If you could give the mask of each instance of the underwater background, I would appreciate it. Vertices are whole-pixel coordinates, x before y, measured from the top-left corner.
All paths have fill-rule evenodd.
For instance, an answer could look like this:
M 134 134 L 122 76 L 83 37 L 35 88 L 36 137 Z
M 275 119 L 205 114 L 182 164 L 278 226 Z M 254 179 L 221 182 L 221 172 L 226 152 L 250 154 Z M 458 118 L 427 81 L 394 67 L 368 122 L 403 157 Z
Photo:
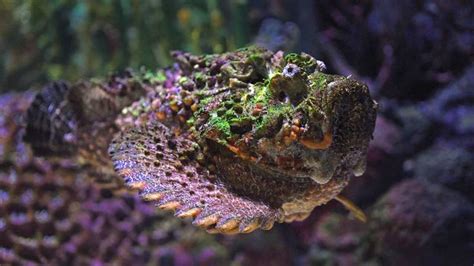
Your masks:
M 282 0 L 254 1 L 246 0 L 168 1 L 106 0 L 85 1 L 57 0 L 48 2 L 32 0 L 18 1 L 0 0 L 0 264 L 87 265 L 474 265 L 474 6 L 471 1 L 411 0 L 336 1 Z M 352 179 L 343 194 L 364 209 L 369 218 L 366 225 L 354 220 L 343 207 L 333 202 L 318 208 L 305 221 L 277 225 L 270 231 L 258 231 L 248 235 L 225 236 L 209 234 L 154 208 L 133 195 L 114 196 L 83 178 L 84 173 L 65 163 L 58 165 L 32 155 L 29 148 L 22 140 L 23 115 L 37 90 L 51 80 L 75 80 L 106 75 L 117 70 L 165 67 L 171 63 L 170 50 L 183 50 L 198 54 L 230 51 L 250 44 L 257 44 L 275 51 L 305 52 L 325 62 L 329 73 L 350 75 L 366 82 L 379 107 L 374 138 L 370 145 L 367 171 L 363 176 Z

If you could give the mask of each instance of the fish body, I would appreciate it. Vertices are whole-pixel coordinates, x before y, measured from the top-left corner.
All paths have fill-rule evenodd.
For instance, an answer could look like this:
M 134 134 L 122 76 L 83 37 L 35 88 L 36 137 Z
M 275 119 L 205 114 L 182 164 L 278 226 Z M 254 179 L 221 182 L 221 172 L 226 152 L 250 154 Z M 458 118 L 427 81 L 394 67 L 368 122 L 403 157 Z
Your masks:
M 173 52 L 175 64 L 168 68 L 151 71 L 126 72 L 109 78 L 72 84 L 54 83 L 37 96 L 28 113 L 26 137 L 36 152 L 46 154 L 66 154 L 85 164 L 91 165 L 109 179 L 124 181 L 128 186 L 139 190 L 144 199 L 155 202 L 160 208 L 175 211 L 175 215 L 182 218 L 192 217 L 194 224 L 211 232 L 228 233 L 247 233 L 259 228 L 270 229 L 275 222 L 288 222 L 305 219 L 313 209 L 337 197 L 353 175 L 360 176 L 365 170 L 367 148 L 373 132 L 376 114 L 376 103 L 372 99 L 366 85 L 349 77 L 325 74 L 325 64 L 306 54 L 292 54 L 276 53 L 257 47 L 248 47 L 229 53 L 198 56 L 183 52 Z

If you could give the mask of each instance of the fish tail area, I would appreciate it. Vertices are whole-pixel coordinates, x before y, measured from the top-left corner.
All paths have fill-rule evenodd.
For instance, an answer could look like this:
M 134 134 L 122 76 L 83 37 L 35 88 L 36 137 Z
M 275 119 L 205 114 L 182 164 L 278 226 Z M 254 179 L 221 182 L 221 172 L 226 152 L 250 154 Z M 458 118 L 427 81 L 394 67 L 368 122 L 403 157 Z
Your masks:
M 346 209 L 350 211 L 355 218 L 364 223 L 368 222 L 367 221 L 367 217 L 363 210 L 361 209 L 354 203 L 352 201 L 341 195 L 339 195 L 334 198 L 343 205 Z
M 78 165 L 86 167 L 89 174 L 97 184 L 104 188 L 119 188 L 123 187 L 123 181 L 116 177 L 112 164 L 107 151 L 112 138 L 120 129 L 114 122 L 123 109 L 141 97 L 146 92 L 141 83 L 137 81 L 133 73 L 129 72 L 124 72 L 111 75 L 104 79 L 86 80 L 71 84 L 61 81 L 53 82 L 47 85 L 37 94 L 26 113 L 25 119 L 26 125 L 24 140 L 29 143 L 35 155 L 48 157 L 53 160 L 66 158 L 70 159 Z
M 132 72 L 126 72 L 110 75 L 107 79 L 99 80 L 81 81 L 71 85 L 62 81 L 53 82 L 44 87 L 36 96 L 27 112 L 26 121 L 25 141 L 30 143 L 36 155 L 45 156 L 52 156 L 74 155 L 81 147 L 96 146 L 98 136 L 110 140 L 115 130 L 113 125 L 116 118 L 124 108 L 144 95 L 145 91 L 140 82 L 136 81 Z M 107 154 L 108 143 L 104 143 L 100 148 Z
M 40 93 L 38 93 L 28 109 L 26 116 L 26 130 L 24 138 L 26 142 L 30 143 L 33 150 L 37 155 L 48 155 L 55 154 L 57 155 L 68 154 L 72 152 L 73 147 L 67 144 L 74 141 L 75 133 L 77 125 L 75 115 L 72 107 L 68 100 L 68 95 L 70 91 L 70 85 L 62 81 L 56 81 L 45 86 Z

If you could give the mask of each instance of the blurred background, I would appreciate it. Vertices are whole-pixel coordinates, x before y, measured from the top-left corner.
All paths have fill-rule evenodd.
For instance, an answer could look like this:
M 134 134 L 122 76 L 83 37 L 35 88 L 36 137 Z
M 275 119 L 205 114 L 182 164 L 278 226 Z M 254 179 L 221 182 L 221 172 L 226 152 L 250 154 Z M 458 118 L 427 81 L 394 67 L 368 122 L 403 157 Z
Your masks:
M 165 265 L 255 265 L 472 265 L 474 260 L 474 4 L 469 0 L 366 0 L 360 1 L 338 0 L 269 0 L 265 1 L 245 0 L 180 0 L 168 1 L 108 0 L 72 1 L 0 0 L 0 90 L 1 94 L 0 146 L 0 262 L 29 261 L 45 263 L 62 253 L 64 263 L 74 255 L 86 263 L 146 264 L 152 261 Z M 272 231 L 232 237 L 212 236 L 197 232 L 186 223 L 173 224 L 134 198 L 111 199 L 109 195 L 98 192 L 88 184 L 58 184 L 58 178 L 46 168 L 41 170 L 23 170 L 25 148 L 18 136 L 21 113 L 27 108 L 33 94 L 29 89 L 37 88 L 54 79 L 74 80 L 104 75 L 127 68 L 156 68 L 171 65 L 170 50 L 183 50 L 198 54 L 229 51 L 250 44 L 258 44 L 269 49 L 308 53 L 325 62 L 329 72 L 353 76 L 366 82 L 380 106 L 375 133 L 369 152 L 368 170 L 362 177 L 354 178 L 344 194 L 366 210 L 370 222 L 361 224 L 351 219 L 343 208 L 332 203 L 318 209 L 304 222 L 276 226 Z M 36 228 L 35 235 L 22 227 L 21 214 L 26 207 L 19 203 L 24 186 L 31 190 L 28 206 L 41 205 L 46 194 L 65 199 L 62 206 L 68 210 L 60 218 L 66 221 L 80 220 L 75 230 L 41 227 L 37 219 L 28 226 Z M 99 251 L 90 244 L 98 241 L 97 229 L 102 235 L 115 237 Z M 27 185 L 15 181 L 17 176 L 25 176 Z M 133 229 L 118 229 L 126 220 Z M 103 206 L 116 206 L 107 213 L 100 211 Z M 38 182 L 37 175 L 46 176 Z

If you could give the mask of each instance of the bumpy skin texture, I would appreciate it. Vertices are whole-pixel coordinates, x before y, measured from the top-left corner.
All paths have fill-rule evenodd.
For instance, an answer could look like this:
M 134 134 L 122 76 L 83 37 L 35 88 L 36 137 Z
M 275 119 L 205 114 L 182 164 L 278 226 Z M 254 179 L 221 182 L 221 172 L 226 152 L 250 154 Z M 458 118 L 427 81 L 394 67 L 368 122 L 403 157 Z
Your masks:
M 209 246 L 213 250 L 224 249 L 204 232 L 198 232 L 175 219 L 171 221 L 166 215 L 156 212 L 153 207 L 143 202 L 134 194 L 111 195 L 108 190 L 101 190 L 86 180 L 82 180 L 80 175 L 75 176 L 78 171 L 71 169 L 51 170 L 37 169 L 31 166 L 27 171 L 10 169 L 0 170 L 0 232 L 2 236 L 0 242 L 0 265 L 89 265 L 93 264 L 118 265 L 160 265 L 168 257 L 174 258 L 173 253 L 181 247 L 186 247 L 185 253 L 197 255 Z M 194 256 L 192 262 L 197 263 L 198 256 Z M 48 167 L 48 163 L 44 162 L 40 165 Z
M 78 85 L 73 85 L 66 102 L 73 108 L 76 124 L 74 143 L 86 154 L 104 150 L 105 144 L 91 145 L 90 134 L 102 128 L 108 132 L 106 139 L 114 132 L 118 132 L 111 143 L 109 150 L 115 169 L 129 186 L 140 189 L 143 197 L 154 202 L 163 209 L 175 210 L 178 217 L 192 217 L 195 224 L 213 232 L 231 233 L 250 232 L 258 228 L 269 229 L 276 222 L 300 220 L 308 216 L 314 207 L 324 204 L 339 194 L 353 173 L 359 175 L 365 171 L 365 157 L 374 126 L 376 105 L 370 96 L 367 86 L 353 79 L 340 76 L 323 74 L 324 64 L 305 54 L 291 54 L 284 56 L 282 52 L 273 53 L 260 48 L 250 47 L 233 52 L 217 55 L 196 56 L 181 52 L 172 53 L 177 62 L 173 67 L 155 72 L 132 73 L 122 81 L 123 87 L 112 91 L 124 91 L 110 97 L 113 107 L 108 114 L 91 119 L 82 108 L 96 109 L 87 103 L 94 98 L 82 99 L 82 94 L 76 93 Z M 129 102 L 122 99 L 133 99 L 143 91 L 147 94 L 129 106 L 121 109 L 121 115 L 115 116 L 118 110 Z M 87 130 L 85 124 L 97 124 L 99 120 L 100 126 Z M 82 132 L 89 132 L 89 136 L 80 138 Z M 81 157 L 92 161 L 91 155 Z M 100 90 L 108 88 L 101 83 Z M 108 163 L 101 163 L 105 169 Z
M 145 265 L 184 264 L 202 264 L 205 258 L 209 264 L 221 265 L 223 259 L 229 259 L 223 246 L 205 232 L 198 231 L 183 222 L 158 212 L 134 193 L 114 193 L 110 190 L 101 188 L 89 180 L 90 169 L 80 166 L 74 161 L 67 157 L 53 161 L 33 156 L 28 146 L 22 140 L 24 130 L 22 118 L 33 98 L 34 94 L 28 92 L 23 94 L 0 95 L 0 131 L 1 137 L 0 152 L 0 265 Z
M 23 113 L 27 110 L 31 103 L 34 96 L 34 94 L 30 92 L 26 92 L 23 94 L 8 94 L 0 96 L 0 162 L 15 162 L 17 165 L 22 166 L 29 163 L 31 153 L 26 144 L 22 140 L 20 132 L 22 130 L 19 125 L 22 121 Z
M 24 139 L 29 142 L 36 155 L 45 156 L 56 159 L 71 158 L 76 162 L 89 166 L 89 173 L 94 176 L 95 181 L 109 185 L 114 188 L 119 188 L 123 185 L 120 179 L 116 178 L 112 165 L 107 152 L 107 148 L 114 134 L 120 130 L 113 122 L 120 111 L 144 94 L 144 89 L 128 70 L 124 72 L 113 75 L 104 80 L 83 81 L 72 85 L 62 81 L 50 83 L 37 95 L 28 110 L 26 117 L 26 129 Z

